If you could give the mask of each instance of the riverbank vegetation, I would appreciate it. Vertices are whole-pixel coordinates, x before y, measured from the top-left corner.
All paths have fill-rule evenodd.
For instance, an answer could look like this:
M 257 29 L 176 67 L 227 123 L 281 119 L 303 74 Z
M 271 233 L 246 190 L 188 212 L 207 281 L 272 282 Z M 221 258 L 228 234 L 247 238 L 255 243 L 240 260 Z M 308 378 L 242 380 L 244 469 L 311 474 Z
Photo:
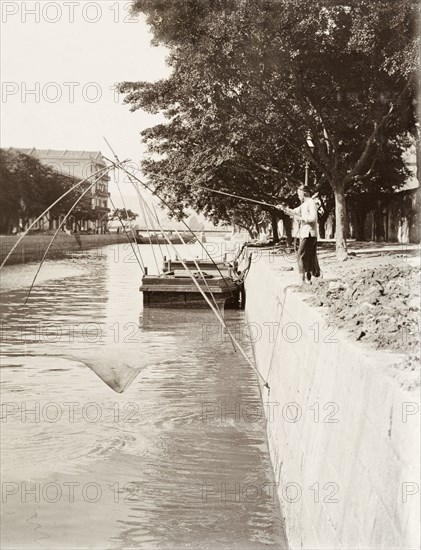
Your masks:
M 44 164 L 34 157 L 12 149 L 0 149 L 0 161 L 1 165 L 0 178 L 1 207 L 0 212 L 0 234 L 10 234 L 14 231 L 25 228 L 31 220 L 37 217 L 67 191 L 79 181 Z M 85 183 L 64 197 L 52 208 L 41 224 L 41 228 L 34 230 L 39 232 L 52 230 L 54 221 L 65 216 L 77 200 L 86 189 L 89 183 Z M 83 220 L 94 221 L 98 219 L 98 213 L 92 206 L 91 194 L 86 193 L 72 210 L 71 214 L 65 227 L 78 231 Z
M 214 194 L 205 187 L 273 203 L 296 205 L 295 191 L 306 175 L 314 193 L 318 193 L 321 205 L 321 222 L 334 212 L 337 258 L 347 258 L 346 241 L 349 215 L 356 220 L 363 238 L 364 219 L 368 212 L 404 185 L 409 173 L 401 154 L 415 143 L 419 145 L 417 58 L 419 10 L 418 2 L 413 0 L 387 1 L 350 0 L 346 3 L 310 0 L 173 0 L 134 0 L 133 12 L 144 14 L 153 34 L 153 43 L 169 48 L 168 63 L 172 70 L 170 77 L 156 82 L 122 82 L 119 87 L 131 109 L 163 114 L 167 121 L 144 130 L 142 136 L 149 152 L 141 166 L 156 190 L 171 206 L 175 215 L 180 218 L 189 207 L 201 212 L 214 222 L 236 223 L 247 228 L 254 227 L 262 212 L 271 219 L 275 240 L 277 236 L 277 221 L 283 218 L 287 234 L 291 230 L 289 219 L 272 207 L 253 207 L 236 199 Z

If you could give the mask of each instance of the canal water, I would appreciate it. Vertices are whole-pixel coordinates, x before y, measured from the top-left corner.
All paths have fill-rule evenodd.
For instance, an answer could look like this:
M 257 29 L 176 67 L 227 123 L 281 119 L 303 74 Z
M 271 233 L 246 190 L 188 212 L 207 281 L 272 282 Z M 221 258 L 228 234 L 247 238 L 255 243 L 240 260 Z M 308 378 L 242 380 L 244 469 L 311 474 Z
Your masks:
M 255 373 L 240 354 L 235 352 L 211 311 L 142 310 L 142 299 L 138 289 L 142 276 L 129 245 L 116 245 L 62 260 L 47 261 L 25 307 L 24 300 L 37 264 L 11 266 L 2 271 L 2 351 L 1 372 L 2 400 L 1 436 L 2 472 L 2 548 L 286 548 L 282 520 L 267 449 L 264 417 Z M 251 358 L 251 347 L 244 334 L 244 312 L 225 311 L 226 322 L 239 336 Z M 150 247 L 141 247 L 145 264 L 154 272 L 154 260 Z M 188 254 L 200 255 L 199 245 L 189 245 Z

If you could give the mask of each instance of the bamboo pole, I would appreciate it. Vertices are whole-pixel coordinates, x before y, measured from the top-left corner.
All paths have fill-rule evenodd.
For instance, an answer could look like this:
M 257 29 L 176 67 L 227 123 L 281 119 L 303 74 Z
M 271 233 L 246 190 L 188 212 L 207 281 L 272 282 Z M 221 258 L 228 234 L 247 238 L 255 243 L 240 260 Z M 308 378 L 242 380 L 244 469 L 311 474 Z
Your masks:
M 193 259 L 195 265 L 203 279 L 205 285 L 212 298 L 215 308 L 220 312 L 217 302 L 201 269 L 195 259 Z M 137 185 L 135 185 L 132 180 L 132 183 L 137 194 L 139 202 L 143 204 L 142 208 L 149 213 L 149 219 L 151 222 L 151 209 L 143 198 Z M 158 215 L 154 212 L 154 216 L 160 228 L 162 234 L 165 240 L 170 242 L 170 238 L 166 235 L 159 221 Z M 181 241 L 184 246 L 187 245 L 177 229 L 175 230 Z M 195 279 L 194 276 L 188 268 L 187 270 L 189 274 L 192 279 Z M 183 267 L 186 268 L 186 264 L 182 261 Z M 172 247 L 176 250 L 173 243 L 171 242 Z M 202 292 L 203 296 L 206 295 Z M 232 292 L 230 292 L 232 297 Z M 234 348 L 235 351 L 235 345 Z
M 179 258 L 184 268 L 187 272 L 200 293 L 203 297 L 219 321 L 225 329 L 229 335 L 235 352 L 237 349 L 237 345 L 240 349 L 240 347 L 231 333 L 221 315 L 220 311 L 216 309 L 207 296 L 194 276 L 191 271 L 187 266 L 182 258 Z M 158 217 L 156 215 L 156 221 L 169 245 L 172 247 L 175 252 L 178 252 L 174 245 L 164 231 Z M 145 204 L 145 207 L 149 209 L 149 205 Z
M 201 188 L 209 191 L 215 193 L 227 196 L 236 198 L 242 200 L 274 208 L 279 208 L 279 207 L 273 204 L 267 203 L 266 202 L 253 199 L 241 196 L 226 192 L 216 190 L 209 188 L 205 186 L 198 186 Z
M 255 368 L 229 330 L 224 321 L 218 308 L 215 308 L 210 301 L 194 276 L 188 268 L 182 258 L 180 258 L 181 263 L 200 292 L 222 325 L 227 331 L 230 337 L 234 351 L 236 351 L 236 346 L 238 346 L 242 353 L 249 361 L 253 368 Z M 139 200 L 144 202 L 145 208 L 151 212 L 150 208 L 143 199 L 137 186 L 132 179 L 136 179 L 147 188 L 148 188 L 145 184 L 132 175 L 123 167 L 123 169 L 127 174 L 138 196 Z M 164 237 L 172 248 L 177 254 L 177 250 L 174 245 L 164 231 L 161 225 L 158 217 L 155 212 L 156 221 L 161 230 Z M 115 152 L 104 136 L 104 139 L 112 152 L 119 166 L 122 166 Z M 202 276 L 206 286 L 209 288 L 208 284 L 202 272 Z M 218 267 L 218 270 L 223 278 L 228 289 L 228 285 Z M 216 306 L 216 300 L 211 292 L 211 294 Z M 260 375 L 260 374 L 256 368 L 256 372 Z M 230 292 L 231 296 L 233 296 L 231 290 Z
M 170 210 L 172 210 L 168 203 L 163 199 L 153 190 L 145 183 L 136 176 L 132 174 L 125 168 L 121 167 L 122 170 L 131 178 L 132 178 L 138 182 L 150 192 L 154 195 Z M 197 240 L 201 247 L 214 265 L 221 277 L 224 277 L 221 271 L 216 263 L 206 248 L 197 236 L 195 232 L 188 226 L 184 220 L 180 220 L 181 222 L 186 228 Z M 111 160 L 104 156 L 107 161 L 112 163 L 117 169 L 121 163 L 116 156 L 113 150 L 106 139 L 105 137 L 104 139 L 110 148 L 115 157 L 117 162 Z M 229 289 L 232 297 L 233 297 L 231 290 Z M 226 284 L 226 285 L 228 289 L 228 284 Z
M 228 333 L 235 352 L 237 346 L 243 356 L 262 381 L 264 386 L 270 391 L 268 383 L 247 355 L 240 344 L 236 340 L 219 313 L 215 309 L 190 271 L 181 257 L 180 260 L 183 266 L 190 275 L 193 282 L 201 293 L 219 321 Z M 123 169 L 129 177 L 135 189 L 138 191 L 133 179 L 139 182 L 144 187 L 158 197 L 164 205 L 170 208 L 164 199 L 162 199 L 143 182 L 139 178 L 129 173 L 125 167 Z M 104 139 L 112 152 L 118 164 L 116 164 L 105 157 L 103 157 L 118 168 L 121 164 L 116 154 L 107 140 L 104 137 Z M 223 276 L 217 265 L 206 249 L 198 239 L 201 245 L 222 277 Z M 177 250 L 169 238 L 163 232 L 166 239 L 175 252 L 177 253 Z M 190 229 L 186 223 L 182 220 L 182 222 L 191 234 L 192 234 L 197 238 L 194 232 Z M 156 215 L 156 220 L 162 231 L 163 229 Z M 147 203 L 145 207 L 149 208 Z
M 247 201 L 277 209 L 280 209 L 286 213 L 286 214 L 291 215 L 291 210 L 289 207 L 278 204 L 277 205 L 264 202 L 265 201 L 260 201 L 246 197 L 241 196 L 209 188 L 205 186 L 198 186 L 201 188 L 209 191 L 215 193 L 231 197 L 237 198 L 241 200 Z M 318 194 L 317 192 L 312 195 L 313 200 Z

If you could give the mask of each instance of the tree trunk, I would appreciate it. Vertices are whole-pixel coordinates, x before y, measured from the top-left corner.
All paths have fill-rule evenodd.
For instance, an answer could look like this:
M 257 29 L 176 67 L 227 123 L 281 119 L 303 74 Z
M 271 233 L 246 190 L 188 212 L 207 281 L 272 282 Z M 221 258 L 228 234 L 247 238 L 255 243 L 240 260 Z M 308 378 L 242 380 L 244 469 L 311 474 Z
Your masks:
M 281 220 L 282 220 L 286 238 L 286 245 L 288 246 L 292 246 L 292 240 L 293 242 L 292 233 L 292 222 L 291 218 L 287 215 L 283 213 L 279 213 L 278 215 Z
M 243 225 L 239 224 L 238 226 L 240 229 L 244 229 L 248 234 L 251 240 L 255 239 L 254 238 L 252 227 L 249 225 Z
M 362 210 L 357 207 L 357 208 L 354 209 L 355 227 L 355 237 L 357 241 L 365 241 L 365 223 L 367 215 L 367 212 L 366 212 Z
M 345 261 L 348 257 L 346 240 L 347 234 L 347 222 L 346 203 L 344 185 L 340 183 L 333 187 L 333 189 L 335 200 L 335 230 L 336 256 L 338 261 Z
M 11 224 L 10 222 L 10 218 L 5 216 L 6 217 L 2 217 L 0 223 L 0 233 L 5 234 L 9 234 Z
M 319 219 L 318 222 L 319 235 L 320 239 L 325 239 L 325 223 L 323 220 Z
M 259 236 L 260 232 L 260 228 L 256 217 L 252 211 L 251 214 L 251 218 L 257 233 L 257 239 Z
M 273 241 L 275 244 L 279 242 L 278 223 L 278 216 L 275 214 L 271 214 L 271 218 L 273 237 Z
M 319 237 L 324 240 L 326 235 L 325 226 L 326 222 L 329 216 L 329 212 L 324 212 L 323 214 L 319 215 L 318 220 Z
M 286 243 L 288 247 L 291 247 L 293 242 L 292 231 L 292 219 L 288 216 L 283 214 L 282 218 L 285 232 L 286 236 Z

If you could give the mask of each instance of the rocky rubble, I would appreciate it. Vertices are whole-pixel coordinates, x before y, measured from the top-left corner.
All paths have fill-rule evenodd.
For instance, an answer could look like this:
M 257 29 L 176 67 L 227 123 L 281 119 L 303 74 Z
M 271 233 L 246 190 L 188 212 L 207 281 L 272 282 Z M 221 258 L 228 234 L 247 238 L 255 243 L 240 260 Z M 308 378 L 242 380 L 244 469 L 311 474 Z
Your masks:
M 309 299 L 312 305 L 327 307 L 330 321 L 352 334 L 356 340 L 370 343 L 378 348 L 408 353 L 413 357 L 419 355 L 420 335 L 420 268 L 407 265 L 397 266 L 392 264 L 366 269 L 355 269 L 343 274 L 340 280 L 319 282 L 304 289 L 312 294 Z

